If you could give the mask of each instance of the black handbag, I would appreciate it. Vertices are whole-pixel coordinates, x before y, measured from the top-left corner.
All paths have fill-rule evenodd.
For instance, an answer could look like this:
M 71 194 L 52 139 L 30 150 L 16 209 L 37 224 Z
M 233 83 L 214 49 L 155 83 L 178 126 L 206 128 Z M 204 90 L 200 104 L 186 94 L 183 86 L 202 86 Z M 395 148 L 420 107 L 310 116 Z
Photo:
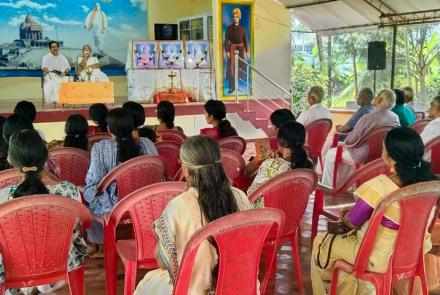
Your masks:
M 330 257 L 332 249 L 333 244 L 335 239 L 338 235 L 342 235 L 346 234 L 352 230 L 353 229 L 349 227 L 342 221 L 329 221 L 327 225 L 327 232 L 323 239 L 318 247 L 317 260 L 317 264 L 320 269 L 327 269 L 328 266 L 330 261 Z M 327 257 L 324 265 L 323 266 L 320 259 L 321 253 L 321 248 L 323 244 L 329 235 L 332 235 L 328 249 Z

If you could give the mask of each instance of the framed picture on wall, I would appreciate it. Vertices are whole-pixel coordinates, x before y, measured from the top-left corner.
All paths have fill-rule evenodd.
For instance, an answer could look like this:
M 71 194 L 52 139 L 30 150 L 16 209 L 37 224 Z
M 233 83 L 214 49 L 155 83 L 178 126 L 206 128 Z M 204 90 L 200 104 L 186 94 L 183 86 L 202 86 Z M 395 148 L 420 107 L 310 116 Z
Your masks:
M 221 90 L 223 96 L 235 96 L 238 92 L 238 95 L 246 95 L 251 93 L 252 80 L 251 77 L 247 77 L 247 66 L 244 61 L 250 64 L 253 64 L 253 1 L 247 1 L 219 0 L 220 6 L 220 18 L 219 18 L 221 30 L 220 31 L 221 35 L 219 39 L 221 42 L 220 46 L 223 50 L 221 62 L 222 77 L 221 82 Z M 239 58 L 238 67 L 238 78 L 235 74 L 235 57 L 237 51 Z M 236 77 L 238 80 L 238 89 L 236 89 Z
M 134 69 L 151 69 L 158 68 L 158 54 L 157 45 L 158 45 L 156 41 L 133 41 L 133 65 Z
M 191 69 L 205 69 L 210 68 L 211 61 L 210 54 L 210 50 L 209 41 L 185 41 L 185 64 L 186 68 Z
M 163 69 L 167 69 L 171 68 L 178 69 L 184 68 L 184 47 L 182 41 L 161 41 L 160 44 L 160 50 L 159 67 Z

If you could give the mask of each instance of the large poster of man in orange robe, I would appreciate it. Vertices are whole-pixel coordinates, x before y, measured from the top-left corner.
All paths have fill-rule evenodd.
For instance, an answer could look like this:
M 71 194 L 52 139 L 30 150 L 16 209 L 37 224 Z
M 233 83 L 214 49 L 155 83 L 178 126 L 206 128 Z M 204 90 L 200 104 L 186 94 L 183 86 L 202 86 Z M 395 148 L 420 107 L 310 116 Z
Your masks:
M 222 35 L 223 57 L 223 96 L 235 96 L 238 92 L 238 95 L 246 95 L 251 88 L 251 79 L 247 77 L 246 64 L 239 60 L 238 65 L 238 89 L 236 89 L 235 56 L 237 52 L 240 58 L 250 63 L 252 52 L 251 40 L 252 20 L 252 6 L 248 4 L 222 3 Z

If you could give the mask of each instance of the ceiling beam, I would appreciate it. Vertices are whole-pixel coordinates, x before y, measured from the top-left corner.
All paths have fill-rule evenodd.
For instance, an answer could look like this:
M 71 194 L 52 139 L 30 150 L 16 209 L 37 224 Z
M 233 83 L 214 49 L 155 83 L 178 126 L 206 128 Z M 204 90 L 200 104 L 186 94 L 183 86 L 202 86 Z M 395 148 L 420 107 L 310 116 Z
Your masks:
M 318 5 L 326 3 L 335 2 L 340 0 L 318 0 L 311 2 L 302 4 L 298 4 L 286 6 L 287 9 L 293 9 L 298 8 L 311 6 Z
M 396 13 L 396 11 L 394 10 L 386 4 L 381 0 L 364 0 L 364 2 L 368 4 L 375 9 L 382 15 L 383 14 L 387 14 Z
M 440 22 L 440 9 L 432 9 L 434 10 L 417 11 L 413 12 L 399 13 L 384 14 L 380 16 L 380 26 L 408 25 L 417 24 L 423 24 L 427 23 Z
M 359 31 L 359 29 L 366 29 L 370 28 L 377 27 L 381 24 L 379 23 L 365 23 L 367 24 L 362 24 L 350 26 L 346 26 L 333 28 L 318 30 L 313 31 L 313 32 L 323 36 L 340 34 L 343 33 L 347 33 L 355 31 Z

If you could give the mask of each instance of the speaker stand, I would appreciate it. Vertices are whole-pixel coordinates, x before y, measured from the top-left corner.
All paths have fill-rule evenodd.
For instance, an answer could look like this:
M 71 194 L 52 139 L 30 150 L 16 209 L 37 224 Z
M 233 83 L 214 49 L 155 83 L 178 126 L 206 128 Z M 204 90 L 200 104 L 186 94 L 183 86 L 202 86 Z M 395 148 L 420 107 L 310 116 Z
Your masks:
M 374 78 L 373 82 L 374 80 L 373 85 L 373 90 L 376 96 L 376 70 L 374 70 Z

